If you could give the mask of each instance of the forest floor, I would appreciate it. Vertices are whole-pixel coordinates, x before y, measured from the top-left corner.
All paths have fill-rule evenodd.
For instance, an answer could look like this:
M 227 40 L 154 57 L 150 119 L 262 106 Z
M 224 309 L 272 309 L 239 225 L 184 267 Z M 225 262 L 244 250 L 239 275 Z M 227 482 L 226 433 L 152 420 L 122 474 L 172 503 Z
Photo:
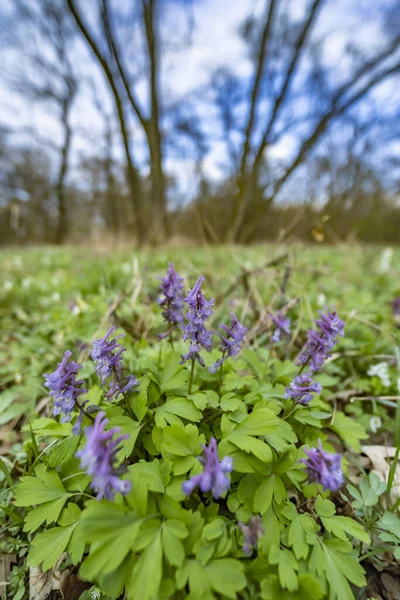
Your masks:
M 21 430 L 37 416 L 50 416 L 51 407 L 43 386 L 43 374 L 58 362 L 66 349 L 70 349 L 84 361 L 92 341 L 104 334 L 110 324 L 115 324 L 134 348 L 154 347 L 158 342 L 157 335 L 163 327 L 157 300 L 160 282 L 156 276 L 164 276 L 169 262 L 174 263 L 177 271 L 184 277 L 185 289 L 192 288 L 201 273 L 206 278 L 203 287 L 206 296 L 215 298 L 214 314 L 210 326 L 216 328 L 233 311 L 248 329 L 246 344 L 258 350 L 271 348 L 271 314 L 283 307 L 291 314 L 291 334 L 283 348 L 275 350 L 282 360 L 294 359 L 304 345 L 306 329 L 310 327 L 318 309 L 333 305 L 345 323 L 345 335 L 334 350 L 321 378 L 326 393 L 324 398 L 331 406 L 334 414 L 338 409 L 364 428 L 367 438 L 361 441 L 359 460 L 364 473 L 374 471 L 382 478 L 387 477 L 390 466 L 383 449 L 394 448 L 400 441 L 400 334 L 398 317 L 392 310 L 392 301 L 400 295 L 400 250 L 366 247 L 299 246 L 288 247 L 261 246 L 251 247 L 220 247 L 178 248 L 137 251 L 128 249 L 104 252 L 81 248 L 42 248 L 1 250 L 0 256 L 0 453 L 8 472 L 0 471 L 0 483 L 6 484 L 11 472 L 14 483 L 24 471 L 29 455 L 29 433 L 24 436 Z M 26 555 L 29 545 L 26 536 L 22 535 L 14 547 L 3 541 L 3 557 L 0 561 L 0 585 L 8 577 L 13 593 L 6 598 L 23 598 L 27 579 L 20 559 L 13 567 L 13 559 Z M 383 577 L 376 577 L 376 563 L 373 577 L 365 565 L 371 586 L 362 597 L 400 599 L 399 566 L 392 557 L 382 556 L 378 560 Z M 396 476 L 392 493 L 400 497 L 400 481 Z M 12 495 L 6 491 L 0 506 L 12 501 Z M 354 484 L 358 476 L 354 470 Z

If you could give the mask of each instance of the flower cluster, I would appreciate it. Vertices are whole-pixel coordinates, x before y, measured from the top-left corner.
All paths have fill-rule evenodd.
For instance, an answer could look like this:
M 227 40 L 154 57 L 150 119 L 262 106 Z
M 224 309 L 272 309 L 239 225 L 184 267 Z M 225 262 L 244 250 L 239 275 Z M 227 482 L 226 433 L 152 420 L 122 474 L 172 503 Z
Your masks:
M 387 362 L 381 362 L 377 364 L 370 366 L 367 372 L 367 374 L 371 377 L 375 376 L 379 378 L 381 382 L 384 387 L 390 387 L 391 383 L 389 371 Z
M 105 336 L 95 341 L 92 347 L 91 356 L 95 363 L 96 367 L 96 372 L 101 381 L 102 386 L 111 378 L 106 396 L 106 400 L 111 400 L 113 397 L 118 398 L 119 395 L 128 391 L 139 383 L 134 375 L 126 375 L 123 373 L 122 358 L 122 353 L 126 351 L 117 341 L 124 335 L 117 336 L 117 338 L 108 340 L 109 336 L 117 328 L 113 325 L 108 331 Z
M 170 262 L 166 277 L 158 277 L 161 281 L 161 291 L 164 297 L 158 301 L 160 307 L 164 308 L 162 314 L 170 329 L 174 326 L 180 325 L 183 320 L 182 310 L 184 305 L 183 300 L 183 278 L 178 275 L 173 266 Z
M 212 365 L 209 369 L 211 373 L 215 373 L 227 358 L 236 356 L 239 353 L 247 328 L 242 325 L 237 318 L 234 313 L 231 313 L 231 322 L 229 327 L 224 324 L 219 327 L 225 332 L 225 336 L 217 332 L 221 339 L 221 344 L 220 349 L 222 353 L 222 357 Z
M 343 484 L 344 480 L 341 464 L 341 456 L 338 454 L 333 454 L 323 451 L 322 444 L 319 439 L 318 448 L 305 449 L 308 458 L 300 460 L 305 464 L 309 481 L 318 483 L 322 485 L 325 491 L 329 490 L 334 492 L 340 489 Z
M 243 544 L 242 549 L 245 555 L 249 557 L 252 553 L 252 550 L 257 548 L 258 541 L 264 533 L 261 517 L 258 515 L 253 515 L 249 520 L 247 525 L 239 521 L 239 527 L 244 536 L 244 540 Z
M 118 451 L 120 442 L 130 437 L 124 434 L 113 440 L 114 435 L 121 431 L 118 427 L 105 431 L 105 427 L 108 422 L 104 412 L 99 412 L 96 417 L 93 425 L 85 428 L 86 446 L 75 454 L 80 460 L 81 467 L 86 470 L 88 474 L 92 476 L 91 486 L 97 493 L 97 500 L 104 498 L 109 500 L 113 500 L 116 493 L 127 494 L 131 489 L 131 482 L 126 480 L 121 480 L 120 477 L 124 472 L 124 468 L 116 468 L 116 454 Z
M 318 383 L 313 380 L 309 375 L 305 374 L 297 375 L 286 390 L 285 398 L 291 398 L 300 404 L 307 405 L 311 401 L 313 397 L 313 393 L 318 394 L 322 391 L 322 386 Z
M 336 344 L 338 336 L 344 336 L 344 323 L 338 316 L 335 310 L 330 311 L 325 307 L 326 314 L 322 311 L 318 311 L 320 318 L 314 321 L 320 331 L 314 330 L 308 330 L 308 335 L 305 349 L 301 354 L 298 360 L 299 365 L 309 365 L 309 370 L 310 374 L 321 369 L 325 361 L 331 354 L 332 348 Z
M 203 472 L 190 478 L 182 484 L 182 490 L 185 495 L 190 495 L 197 486 L 202 493 L 211 491 L 215 500 L 219 498 L 230 488 L 230 480 L 227 476 L 233 469 L 233 462 L 231 457 L 224 457 L 220 462 L 218 457 L 217 442 L 213 436 L 208 447 L 203 445 L 203 456 L 198 458 L 204 467 Z
M 204 280 L 204 276 L 200 276 L 195 285 L 189 292 L 186 298 L 184 299 L 188 306 L 187 317 L 187 324 L 183 329 L 183 340 L 190 340 L 190 348 L 188 353 L 181 356 L 181 365 L 190 360 L 197 360 L 201 366 L 205 366 L 204 360 L 199 354 L 201 346 L 207 351 L 211 351 L 212 341 L 212 332 L 207 330 L 205 326 L 205 322 L 212 314 L 212 307 L 214 300 L 207 301 L 201 291 L 201 287 Z
M 76 375 L 83 366 L 69 359 L 72 355 L 72 351 L 66 351 L 62 360 L 58 365 L 55 371 L 50 374 L 44 374 L 45 382 L 44 386 L 48 388 L 50 393 L 54 400 L 53 415 L 57 415 L 62 414 L 61 419 L 62 423 L 71 421 L 71 414 L 77 403 L 77 398 L 82 394 L 88 391 L 82 387 L 85 381 L 76 379 Z
M 274 343 L 278 343 L 281 338 L 281 332 L 285 333 L 286 335 L 290 335 L 290 319 L 284 316 L 282 312 L 278 311 L 277 315 L 271 314 L 271 318 L 276 326 L 276 329 L 274 333 L 271 338 Z

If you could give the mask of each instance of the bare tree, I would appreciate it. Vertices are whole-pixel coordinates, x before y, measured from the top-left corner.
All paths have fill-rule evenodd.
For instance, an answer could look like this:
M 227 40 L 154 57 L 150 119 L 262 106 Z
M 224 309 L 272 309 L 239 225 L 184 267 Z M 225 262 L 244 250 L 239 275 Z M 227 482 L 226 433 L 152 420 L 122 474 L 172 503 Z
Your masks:
M 54 183 L 58 213 L 54 239 L 56 243 L 63 243 L 68 233 L 68 211 L 66 193 L 66 183 L 69 167 L 73 132 L 71 122 L 71 113 L 78 89 L 78 78 L 72 67 L 69 55 L 69 49 L 74 33 L 69 23 L 68 15 L 61 1 L 43 0 L 35 6 L 27 0 L 15 0 L 16 18 L 16 29 L 10 34 L 14 36 L 13 43 L 25 51 L 24 68 L 18 68 L 8 76 L 8 81 L 15 90 L 35 102 L 46 102 L 55 108 L 61 128 L 61 143 L 56 145 L 59 157 L 57 171 Z
M 138 14 L 141 19 L 147 49 L 146 58 L 147 83 L 149 91 L 150 105 L 147 111 L 142 107 L 136 92 L 136 80 L 132 78 L 125 64 L 124 55 L 119 44 L 108 0 L 101 0 L 99 4 L 100 19 L 107 50 L 102 50 L 95 36 L 81 16 L 75 0 L 67 0 L 68 6 L 86 42 L 90 47 L 102 68 L 110 85 L 117 108 L 131 183 L 133 183 L 132 174 L 136 171 L 131 150 L 127 122 L 127 106 L 129 106 L 140 124 L 144 133 L 150 160 L 153 236 L 163 240 L 169 231 L 165 187 L 165 177 L 163 167 L 163 148 L 160 124 L 160 96 L 159 75 L 160 63 L 159 40 L 157 25 L 158 17 L 158 0 L 142 0 Z M 138 221 L 138 231 L 144 236 L 143 215 L 144 210 L 140 203 L 137 172 L 134 185 L 131 185 Z
M 257 141 L 252 143 L 255 131 L 257 106 L 262 96 L 262 79 L 267 77 L 273 66 L 268 64 L 271 47 L 282 34 L 274 0 L 269 0 L 263 27 L 259 36 L 258 50 L 255 61 L 255 72 L 253 84 L 250 90 L 249 111 L 241 155 L 241 165 L 237 178 L 238 193 L 234 199 L 234 207 L 231 225 L 227 237 L 230 242 L 239 240 L 245 223 L 249 216 L 249 209 L 260 182 L 260 172 L 268 147 L 277 141 L 277 127 L 286 104 L 290 104 L 292 90 L 300 62 L 306 57 L 310 46 L 310 36 L 323 4 L 323 0 L 312 0 L 301 24 L 292 29 L 286 66 L 279 70 L 276 87 L 273 94 L 269 93 L 270 104 L 267 118 L 262 121 L 262 127 L 257 130 Z M 369 93 L 373 88 L 389 77 L 399 72 L 400 64 L 398 53 L 400 38 L 396 36 L 389 40 L 383 50 L 368 58 L 360 58 L 359 63 L 344 83 L 329 91 L 323 102 L 323 110 L 314 116 L 311 132 L 302 139 L 295 154 L 279 176 L 273 181 L 265 195 L 265 203 L 271 203 L 290 177 L 305 160 L 308 155 L 318 143 L 332 122 L 338 119 Z

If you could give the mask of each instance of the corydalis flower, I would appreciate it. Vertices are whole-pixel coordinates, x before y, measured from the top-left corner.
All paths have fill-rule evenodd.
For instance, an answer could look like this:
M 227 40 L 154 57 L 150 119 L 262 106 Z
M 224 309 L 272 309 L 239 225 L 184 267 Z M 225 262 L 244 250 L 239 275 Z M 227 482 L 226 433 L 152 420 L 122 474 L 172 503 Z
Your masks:
M 83 416 L 85 412 L 85 407 L 88 403 L 88 400 L 86 400 L 81 405 L 78 417 L 72 429 L 72 433 L 75 435 L 80 435 L 82 431 L 82 424 Z
M 239 522 L 239 527 L 242 532 L 244 536 L 244 542 L 242 547 L 243 551 L 246 556 L 251 556 L 252 550 L 257 548 L 258 541 L 262 536 L 264 532 L 260 515 L 254 515 L 249 519 L 248 526 L 241 522 Z
M 193 476 L 182 484 L 182 490 L 185 495 L 190 495 L 197 486 L 199 487 L 201 492 L 206 492 L 211 491 L 215 500 L 220 497 L 230 488 L 230 480 L 227 476 L 233 469 L 233 462 L 231 457 L 224 457 L 220 462 L 218 456 L 217 444 L 214 436 L 210 441 L 209 446 L 202 445 L 203 451 L 203 456 L 197 459 L 204 465 L 204 469 L 201 474 Z
M 305 464 L 309 482 L 313 482 L 320 483 L 323 487 L 325 491 L 329 490 L 334 492 L 340 489 L 344 482 L 343 472 L 341 466 L 341 456 L 338 454 L 333 454 L 323 451 L 320 439 L 318 442 L 318 448 L 305 449 L 308 459 L 300 459 Z
M 271 339 L 275 343 L 279 342 L 281 336 L 281 332 L 285 333 L 286 335 L 290 335 L 290 319 L 286 317 L 280 311 L 275 315 L 271 314 L 272 319 L 277 328 L 276 329 Z
M 344 323 L 338 316 L 335 310 L 330 311 L 325 307 L 326 314 L 322 311 L 318 311 L 320 318 L 314 321 L 320 330 L 308 330 L 307 342 L 304 350 L 299 357 L 298 364 L 303 365 L 309 364 L 309 371 L 312 373 L 321 369 L 325 361 L 331 354 L 331 350 L 337 341 L 337 336 L 344 336 Z
M 305 405 L 311 401 L 313 397 L 313 393 L 320 394 L 322 387 L 319 383 L 315 382 L 310 376 L 306 374 L 302 374 L 295 377 L 291 384 L 286 389 L 285 398 L 290 398 L 294 399 L 297 403 Z
M 237 318 L 234 313 L 231 313 L 231 322 L 229 327 L 224 324 L 219 327 L 225 331 L 225 336 L 217 332 L 221 339 L 221 344 L 220 349 L 222 353 L 222 357 L 215 363 L 209 369 L 211 373 L 215 373 L 222 364 L 227 358 L 236 356 L 239 353 L 247 328 L 242 325 Z
M 96 367 L 96 372 L 101 381 L 102 386 L 110 379 L 109 384 L 109 389 L 105 396 L 110 401 L 113 397 L 118 398 L 119 395 L 128 391 L 139 383 L 134 375 L 126 375 L 123 373 L 122 358 L 122 353 L 127 350 L 117 342 L 124 335 L 118 335 L 115 339 L 107 340 L 116 327 L 112 326 L 103 338 L 96 340 L 93 344 L 91 352 L 91 356 L 95 363 Z
M 72 355 L 72 351 L 66 351 L 62 360 L 58 365 L 55 371 L 50 374 L 43 374 L 46 381 L 44 386 L 48 388 L 50 393 L 54 400 L 53 415 L 57 415 L 62 414 L 61 421 L 62 423 L 71 421 L 71 413 L 75 407 L 78 396 L 88 391 L 82 387 L 85 381 L 81 380 L 76 380 L 76 375 L 83 366 L 69 359 Z
M 123 435 L 113 440 L 114 435 L 120 432 L 120 428 L 116 427 L 105 432 L 105 427 L 109 421 L 105 416 L 105 412 L 99 412 L 96 417 L 93 426 L 86 427 L 85 431 L 86 441 L 86 446 L 75 454 L 80 460 L 81 467 L 92 477 L 91 487 L 97 492 L 96 498 L 99 500 L 105 498 L 109 500 L 113 500 L 116 493 L 127 494 L 131 489 L 131 482 L 126 480 L 121 480 L 120 477 L 124 472 L 123 468 L 115 466 L 117 453 L 121 442 L 129 437 L 128 435 Z
M 164 297 L 158 301 L 160 307 L 164 308 L 162 314 L 165 320 L 171 329 L 175 325 L 179 325 L 183 320 L 182 310 L 184 305 L 183 300 L 183 278 L 178 275 L 173 266 L 170 262 L 166 277 L 158 277 L 161 281 L 161 291 Z
M 184 364 L 188 359 L 197 360 L 203 368 L 205 364 L 199 353 L 202 346 L 207 352 L 211 351 L 212 341 L 212 332 L 208 331 L 205 326 L 205 321 L 213 314 L 211 308 L 215 300 L 207 301 L 201 291 L 201 287 L 204 280 L 204 276 L 200 276 L 192 290 L 188 294 L 186 298 L 184 299 L 188 306 L 187 317 L 188 323 L 183 329 L 183 340 L 185 341 L 189 339 L 191 343 L 189 351 L 187 354 L 181 356 L 180 364 Z

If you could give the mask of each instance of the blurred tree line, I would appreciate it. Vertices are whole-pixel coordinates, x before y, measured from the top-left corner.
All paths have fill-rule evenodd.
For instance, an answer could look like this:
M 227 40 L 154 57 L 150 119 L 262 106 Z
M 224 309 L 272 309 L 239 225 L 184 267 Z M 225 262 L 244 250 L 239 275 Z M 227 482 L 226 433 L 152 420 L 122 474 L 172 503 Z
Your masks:
M 368 4 L 362 19 L 378 25 L 383 36 L 367 43 L 355 30 L 342 50 L 338 64 L 324 60 L 330 33 L 320 26 L 324 11 L 332 10 L 333 0 L 307 0 L 300 12 L 292 10 L 296 0 L 266 0 L 262 14 L 250 11 L 238 30 L 251 68 L 247 75 L 239 74 L 234 64 L 211 69 L 208 80 L 176 99 L 164 70 L 165 57 L 191 50 L 197 0 L 13 0 L 12 7 L 2 23 L 2 48 L 14 58 L 1 74 L 4 84 L 31 106 L 44 105 L 58 122 L 57 139 L 2 121 L 0 128 L 0 237 L 2 244 L 32 242 L 60 243 L 107 235 L 135 240 L 139 244 L 160 244 L 173 236 L 217 243 L 257 241 L 294 238 L 336 241 L 353 239 L 397 243 L 400 229 L 399 175 L 400 107 L 387 109 L 380 99 L 382 86 L 399 86 L 400 62 L 400 14 L 397 3 L 386 0 Z M 102 124 L 96 132 L 74 126 L 73 111 L 88 110 L 82 102 L 88 93 Z M 167 167 L 173 161 L 179 165 L 179 160 L 191 163 L 194 185 L 190 197 L 182 198 L 179 192 L 179 171 Z M 216 149 L 224 176 L 215 182 L 207 167 L 209 153 Z M 74 142 L 80 136 L 90 138 L 91 152 L 73 152 Z M 85 51 L 90 58 L 95 78 L 79 67 Z M 275 151 L 286 144 L 291 148 L 282 157 Z M 99 75 L 108 99 L 105 103 L 99 89 Z M 225 0 L 219 0 L 222 12 L 230 9 Z M 176 14 L 182 22 L 174 26 Z

